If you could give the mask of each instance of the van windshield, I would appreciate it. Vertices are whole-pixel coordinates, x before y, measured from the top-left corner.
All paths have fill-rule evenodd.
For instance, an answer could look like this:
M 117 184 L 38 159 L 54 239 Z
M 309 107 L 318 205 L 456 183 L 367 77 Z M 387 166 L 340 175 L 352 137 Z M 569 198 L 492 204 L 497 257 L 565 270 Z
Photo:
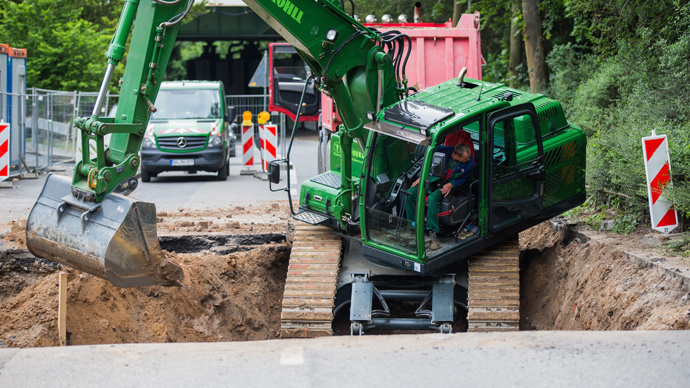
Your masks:
M 207 89 L 176 89 L 174 90 L 159 90 L 155 105 L 158 111 L 152 114 L 151 119 L 155 120 L 168 119 L 194 119 L 221 118 L 220 98 L 217 90 Z

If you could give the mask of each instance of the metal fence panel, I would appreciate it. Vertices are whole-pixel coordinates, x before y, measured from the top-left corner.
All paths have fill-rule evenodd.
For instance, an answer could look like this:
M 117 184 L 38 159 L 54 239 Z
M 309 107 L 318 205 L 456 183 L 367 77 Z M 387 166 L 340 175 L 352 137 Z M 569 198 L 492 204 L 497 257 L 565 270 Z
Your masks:
M 74 163 L 80 159 L 81 145 L 78 131 L 73 124 L 75 118 L 91 115 L 97 96 L 97 92 L 65 91 L 59 91 L 31 88 L 25 96 L 26 100 L 25 135 L 24 156 L 29 168 L 42 170 L 54 165 Z M 236 116 L 235 121 L 241 124 L 241 113 L 248 110 L 254 117 L 253 121 L 256 125 L 256 116 L 267 107 L 267 95 L 227 95 L 226 102 L 231 106 L 235 107 Z M 271 121 L 279 126 L 279 150 L 285 155 L 285 133 L 286 119 L 283 114 L 272 114 Z M 107 94 L 100 115 L 114 117 L 119 96 Z M 258 147 L 258 133 L 255 137 Z M 239 139 L 241 134 L 236 133 Z

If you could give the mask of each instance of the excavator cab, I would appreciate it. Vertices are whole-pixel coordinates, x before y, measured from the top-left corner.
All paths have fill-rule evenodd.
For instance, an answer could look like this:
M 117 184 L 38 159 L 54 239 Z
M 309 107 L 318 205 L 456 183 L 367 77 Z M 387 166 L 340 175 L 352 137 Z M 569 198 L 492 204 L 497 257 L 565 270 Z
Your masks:
M 543 149 L 537 117 L 532 104 L 524 104 L 472 115 L 453 121 L 451 111 L 420 102 L 413 104 L 409 102 L 387 110 L 384 120 L 374 121 L 366 125 L 374 132 L 365 163 L 365 185 L 363 227 L 363 252 L 366 256 L 393 266 L 424 273 L 451 263 L 460 252 L 486 244 L 495 236 L 540 214 L 542 209 L 545 178 Z M 438 188 L 444 173 L 445 165 L 446 155 L 437 151 L 444 147 L 454 146 L 460 143 L 467 144 L 474 160 L 474 168 L 462 187 L 455 188 L 441 200 L 437 216 L 430 218 L 428 196 Z M 428 242 L 431 218 L 438 223 L 440 248 L 432 250 Z M 402 124 L 419 127 L 419 132 L 399 129 Z M 427 137 L 426 130 L 438 123 L 446 123 L 431 130 Z M 413 123 L 408 118 L 429 116 Z M 481 215 L 484 208 L 489 209 L 487 216 Z

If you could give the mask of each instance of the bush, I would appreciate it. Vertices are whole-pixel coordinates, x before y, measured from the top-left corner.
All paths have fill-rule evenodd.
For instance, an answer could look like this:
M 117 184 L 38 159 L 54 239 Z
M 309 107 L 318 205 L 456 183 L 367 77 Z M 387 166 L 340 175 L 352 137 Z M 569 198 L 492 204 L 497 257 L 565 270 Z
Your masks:
M 549 58 L 552 74 L 551 94 L 564 104 L 569 120 L 584 129 L 588 135 L 587 174 L 588 191 L 596 196 L 606 190 L 627 194 L 633 198 L 627 211 L 633 215 L 646 214 L 648 201 L 641 138 L 651 135 L 652 131 L 668 135 L 673 185 L 665 194 L 682 216 L 690 214 L 690 113 L 690 88 L 690 72 L 686 71 L 690 59 L 690 28 L 687 28 L 674 43 L 660 38 L 650 44 L 651 31 L 640 29 L 640 41 L 631 43 L 621 42 L 615 56 L 599 60 L 579 46 L 565 45 L 554 49 Z M 686 7 L 687 19 L 690 26 L 690 7 Z

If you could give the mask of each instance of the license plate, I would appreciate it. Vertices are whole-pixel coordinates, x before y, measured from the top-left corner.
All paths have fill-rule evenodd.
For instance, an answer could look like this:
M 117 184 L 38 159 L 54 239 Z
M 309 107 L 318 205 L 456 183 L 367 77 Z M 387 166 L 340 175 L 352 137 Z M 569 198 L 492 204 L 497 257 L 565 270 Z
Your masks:
M 194 159 L 171 159 L 170 163 L 172 167 L 173 166 L 193 166 L 194 164 Z

